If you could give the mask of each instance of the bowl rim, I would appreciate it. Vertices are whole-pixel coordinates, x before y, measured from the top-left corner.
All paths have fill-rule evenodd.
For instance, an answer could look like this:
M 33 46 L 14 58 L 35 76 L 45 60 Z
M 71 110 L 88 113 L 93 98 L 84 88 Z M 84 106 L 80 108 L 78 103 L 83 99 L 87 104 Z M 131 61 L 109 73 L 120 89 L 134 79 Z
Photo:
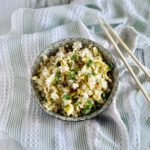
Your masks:
M 113 101 L 116 95 L 118 89 L 119 79 L 119 72 L 116 61 L 115 60 L 111 53 L 105 48 L 100 44 L 96 42 L 89 39 L 78 37 L 74 38 L 69 38 L 60 40 L 50 44 L 50 46 L 49 46 L 40 52 L 40 54 L 38 55 L 31 68 L 31 75 L 30 79 L 33 92 L 33 94 L 35 98 L 36 103 L 48 114 L 56 118 L 66 121 L 81 121 L 85 120 L 90 119 L 98 115 L 107 109 Z M 70 117 L 62 115 L 52 111 L 49 111 L 40 103 L 38 93 L 34 87 L 33 81 L 32 78 L 34 71 L 35 66 L 36 66 L 38 61 L 44 52 L 48 51 L 52 48 L 56 49 L 56 46 L 58 48 L 66 43 L 70 42 L 71 43 L 75 42 L 77 41 L 81 41 L 83 44 L 83 40 L 86 43 L 94 44 L 94 46 L 98 47 L 99 51 L 110 57 L 113 62 L 114 65 L 115 63 L 115 81 L 113 82 L 113 86 L 110 94 L 108 98 L 101 108 L 93 112 L 83 116 L 77 117 Z M 54 52 L 55 54 L 58 50 L 54 50 Z

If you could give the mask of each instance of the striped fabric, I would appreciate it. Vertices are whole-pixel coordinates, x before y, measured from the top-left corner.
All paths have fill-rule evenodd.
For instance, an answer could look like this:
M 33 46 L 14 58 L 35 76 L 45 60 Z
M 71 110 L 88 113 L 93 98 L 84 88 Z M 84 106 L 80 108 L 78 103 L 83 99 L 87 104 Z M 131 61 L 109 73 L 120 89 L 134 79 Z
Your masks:
M 148 25 L 149 9 L 150 2 L 147 0 L 145 3 L 133 1 L 120 0 L 102 1 L 94 0 L 78 1 L 73 1 L 70 5 L 59 6 L 42 9 L 20 9 L 15 12 L 12 17 L 12 27 L 10 31 L 7 35 L 0 37 L 0 131 L 7 134 L 21 145 L 23 149 L 40 150 L 119 150 L 150 150 L 150 107 L 146 100 L 137 88 L 137 86 L 121 61 L 111 45 L 109 43 L 99 27 L 95 17 L 101 15 L 106 18 L 117 31 L 131 49 L 135 52 L 136 48 L 142 48 L 147 51 L 149 47 L 149 35 L 150 29 Z M 71 37 L 81 37 L 88 38 L 97 42 L 109 49 L 117 61 L 120 73 L 120 78 L 119 89 L 116 98 L 106 111 L 94 118 L 89 120 L 78 122 L 67 122 L 56 119 L 43 112 L 35 102 L 30 83 L 31 68 L 36 58 L 40 52 L 50 44 L 61 39 L 68 38 Z M 146 89 L 150 89 L 150 85 L 146 77 L 130 59 L 126 53 L 124 53 L 128 61 L 143 84 Z M 141 4 L 143 9 L 139 9 Z

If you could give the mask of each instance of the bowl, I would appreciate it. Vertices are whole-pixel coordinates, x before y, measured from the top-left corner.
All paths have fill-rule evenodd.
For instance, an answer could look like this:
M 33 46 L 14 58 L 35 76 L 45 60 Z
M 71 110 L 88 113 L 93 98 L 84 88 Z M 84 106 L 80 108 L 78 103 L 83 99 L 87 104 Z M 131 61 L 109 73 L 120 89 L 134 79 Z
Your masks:
M 42 98 L 40 94 L 37 91 L 35 87 L 35 83 L 31 78 L 31 83 L 34 95 L 35 95 L 35 100 L 38 104 L 44 111 L 50 115 L 63 120 L 68 121 L 79 121 L 89 119 L 94 117 L 103 112 L 112 102 L 115 97 L 118 87 L 119 74 L 118 70 L 117 65 L 113 57 L 104 47 L 97 43 L 88 39 L 78 38 L 68 38 L 70 39 L 66 39 L 58 41 L 54 43 L 50 44 L 51 45 L 41 52 L 41 53 L 37 58 L 33 65 L 32 69 L 31 70 L 31 77 L 35 75 L 37 70 L 38 70 L 40 62 L 42 61 L 42 56 L 45 55 L 50 56 L 55 55 L 58 50 L 58 48 L 67 44 L 71 44 L 78 41 L 82 42 L 85 45 L 93 44 L 94 45 L 98 48 L 102 55 L 105 61 L 106 62 L 113 63 L 114 67 L 112 73 L 113 82 L 113 86 L 109 96 L 108 98 L 101 108 L 93 112 L 83 116 L 77 117 L 68 117 L 57 113 L 52 111 L 48 111 L 41 103 Z

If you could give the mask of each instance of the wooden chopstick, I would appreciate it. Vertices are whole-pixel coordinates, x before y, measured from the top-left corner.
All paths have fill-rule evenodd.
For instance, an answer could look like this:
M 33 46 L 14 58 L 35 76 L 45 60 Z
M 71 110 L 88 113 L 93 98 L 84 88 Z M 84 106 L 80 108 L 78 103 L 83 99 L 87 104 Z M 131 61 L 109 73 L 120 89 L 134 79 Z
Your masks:
M 149 96 L 140 82 L 136 76 L 132 69 L 128 63 L 125 59 L 125 58 L 117 45 L 110 34 L 107 30 L 105 26 L 103 24 L 102 20 L 99 18 L 97 18 L 100 24 L 104 31 L 105 31 L 106 35 L 110 41 L 113 45 L 120 56 L 121 58 L 128 70 L 131 74 L 134 79 L 141 90 L 143 94 L 146 98 L 148 101 L 149 103 L 150 101 L 150 97 Z
M 101 17 L 101 18 L 104 23 L 108 28 L 114 37 L 120 42 L 123 47 L 130 55 L 137 64 L 141 69 L 142 71 L 143 69 L 143 71 L 149 78 L 150 80 L 150 74 L 140 62 L 132 53 L 130 49 L 128 47 L 122 40 L 119 36 L 111 27 L 105 20 L 105 19 Z

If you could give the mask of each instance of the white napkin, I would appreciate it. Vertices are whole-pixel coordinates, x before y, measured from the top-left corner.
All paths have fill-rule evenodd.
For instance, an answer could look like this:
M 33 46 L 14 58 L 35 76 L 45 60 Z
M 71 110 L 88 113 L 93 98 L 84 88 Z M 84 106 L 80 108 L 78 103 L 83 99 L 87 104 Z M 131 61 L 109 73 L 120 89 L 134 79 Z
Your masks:
M 103 34 L 99 34 L 99 29 L 96 20 L 93 16 L 101 14 L 106 18 L 108 18 L 104 11 L 106 10 L 100 11 L 99 9 L 104 7 L 104 3 L 100 4 L 97 0 L 96 6 L 93 2 L 88 1 L 86 5 L 87 6 L 74 4 L 34 10 L 32 9 L 20 9 L 13 14 L 12 19 L 12 27 L 9 34 L 0 38 L 0 68 L 1 72 L 0 77 L 0 85 L 1 89 L 0 100 L 0 130 L 12 138 L 23 147 L 26 149 L 41 150 L 51 149 L 62 150 L 69 149 L 73 150 L 88 149 L 92 150 L 107 149 L 119 149 L 123 150 L 130 149 L 146 149 L 149 141 L 146 137 L 149 136 L 147 132 L 149 112 L 148 104 L 143 96 L 138 90 L 136 85 L 132 78 Z M 115 100 L 113 102 L 105 112 L 95 118 L 86 121 L 78 122 L 67 122 L 56 119 L 44 113 L 35 102 L 30 83 L 30 76 L 31 68 L 36 58 L 41 51 L 53 42 L 70 37 L 81 37 L 88 38 L 97 42 L 109 49 L 117 61 L 120 73 L 120 81 L 118 93 Z M 131 49 L 135 51 L 134 49 L 136 42 L 140 38 L 136 38 L 138 34 L 135 30 L 122 24 L 116 28 L 117 30 Z M 145 77 L 139 70 L 131 60 L 127 57 L 132 67 L 146 88 L 148 89 L 150 86 Z M 113 5 L 111 7 L 117 8 L 114 1 Z M 115 24 L 119 21 L 114 20 Z

